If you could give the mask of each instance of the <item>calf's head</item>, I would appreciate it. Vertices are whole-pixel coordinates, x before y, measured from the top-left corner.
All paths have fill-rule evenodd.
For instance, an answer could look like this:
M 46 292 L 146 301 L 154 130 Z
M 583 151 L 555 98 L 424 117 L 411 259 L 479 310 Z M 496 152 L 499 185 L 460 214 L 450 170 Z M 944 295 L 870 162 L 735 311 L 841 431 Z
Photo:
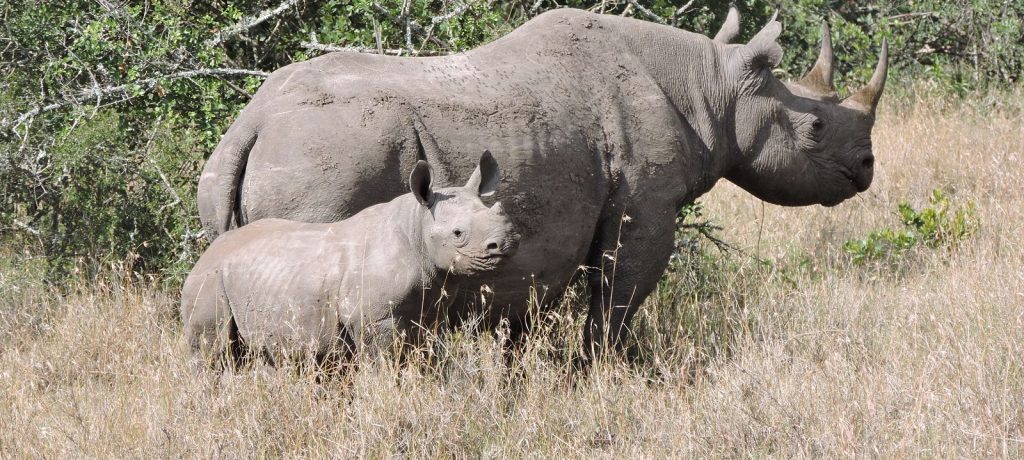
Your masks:
M 457 274 L 470 274 L 493 269 L 516 250 L 519 237 L 499 202 L 488 208 L 481 200 L 481 196 L 491 196 L 500 182 L 500 172 L 497 164 L 489 152 L 485 151 L 481 157 L 479 164 L 465 186 L 433 190 L 431 186 L 431 174 L 429 165 L 422 160 L 417 163 L 410 176 L 410 188 L 416 199 L 425 209 L 422 225 L 424 255 L 439 268 Z
M 723 45 L 727 81 L 736 96 L 734 115 L 735 139 L 740 158 L 725 177 L 761 199 L 776 204 L 794 206 L 814 204 L 835 205 L 867 189 L 872 181 L 874 161 L 870 134 L 875 120 L 875 109 L 885 84 L 887 69 L 887 45 L 883 40 L 880 58 L 873 76 L 867 86 L 841 101 L 832 84 L 832 49 L 827 22 L 822 25 L 822 45 L 816 64 L 800 81 L 783 83 L 771 73 L 781 60 L 783 51 L 776 40 L 783 28 L 773 19 L 749 43 L 742 45 Z M 719 32 L 727 39 L 735 34 Z

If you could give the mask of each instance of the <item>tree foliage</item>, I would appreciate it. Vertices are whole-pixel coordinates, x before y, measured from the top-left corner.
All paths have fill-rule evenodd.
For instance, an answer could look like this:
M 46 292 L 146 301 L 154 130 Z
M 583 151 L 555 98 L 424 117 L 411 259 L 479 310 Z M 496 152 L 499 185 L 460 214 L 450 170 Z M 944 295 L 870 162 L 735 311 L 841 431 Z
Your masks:
M 713 35 L 728 12 L 727 1 L 609 0 L 289 0 L 126 1 L 110 0 L 69 1 L 7 0 L 0 4 L 0 194 L 0 241 L 47 257 L 55 271 L 108 261 L 130 262 L 138 273 L 182 272 L 203 245 L 195 202 L 195 188 L 202 165 L 231 121 L 270 71 L 336 49 L 403 55 L 443 54 L 469 49 L 502 35 L 545 10 L 566 6 L 635 17 Z M 892 41 L 893 81 L 930 81 L 959 94 L 1018 82 L 1024 65 L 1024 3 L 992 0 L 847 2 L 831 0 L 786 0 L 781 3 L 779 17 L 787 27 L 781 40 L 787 52 L 780 72 L 797 78 L 816 57 L 820 19 L 827 18 L 832 25 L 841 87 L 859 85 L 870 76 L 883 35 Z M 774 12 L 776 3 L 754 0 L 738 3 L 744 17 L 742 38 L 749 38 Z

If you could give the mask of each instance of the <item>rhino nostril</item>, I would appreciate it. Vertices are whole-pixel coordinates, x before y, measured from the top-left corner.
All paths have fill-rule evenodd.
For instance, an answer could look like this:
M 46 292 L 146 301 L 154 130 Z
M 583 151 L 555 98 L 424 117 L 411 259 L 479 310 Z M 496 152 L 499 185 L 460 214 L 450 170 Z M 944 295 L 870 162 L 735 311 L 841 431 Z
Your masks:
M 862 160 L 862 167 L 865 169 L 869 169 L 873 167 L 874 160 L 873 156 L 869 155 Z
M 491 242 L 487 244 L 487 249 L 489 252 L 493 252 L 498 250 L 498 244 L 495 242 Z

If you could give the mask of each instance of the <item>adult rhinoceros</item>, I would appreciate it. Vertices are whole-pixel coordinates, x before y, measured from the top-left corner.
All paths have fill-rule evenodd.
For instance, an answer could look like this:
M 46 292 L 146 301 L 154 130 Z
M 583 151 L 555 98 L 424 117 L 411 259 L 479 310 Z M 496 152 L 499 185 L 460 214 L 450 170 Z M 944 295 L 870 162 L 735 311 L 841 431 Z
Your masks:
M 531 289 L 560 293 L 582 266 L 602 267 L 602 260 L 616 259 L 602 270 L 590 270 L 592 293 L 584 335 L 587 344 L 620 343 L 632 316 L 662 275 L 673 249 L 673 233 L 677 212 L 724 177 L 765 201 L 782 205 L 835 205 L 868 188 L 872 178 L 871 132 L 875 108 L 884 87 L 887 64 L 885 43 L 875 73 L 867 86 L 840 102 L 831 83 L 831 46 L 826 34 L 816 66 L 798 83 L 782 83 L 771 74 L 784 52 L 776 41 L 782 26 L 773 19 L 748 44 L 728 44 L 739 28 L 733 13 L 715 40 L 674 28 L 626 18 L 561 8 L 538 16 L 501 39 L 465 53 L 441 57 L 402 58 L 352 53 L 333 53 L 282 68 L 270 76 L 230 128 L 204 168 L 199 185 L 199 211 L 210 239 L 235 226 L 270 216 L 316 223 L 341 220 L 369 205 L 389 200 L 409 189 L 403 174 L 422 158 L 433 164 L 440 187 L 470 174 L 481 150 L 490 149 L 505 172 L 496 194 L 523 235 L 517 257 L 491 278 L 479 281 L 497 290 L 485 317 L 524 319 Z

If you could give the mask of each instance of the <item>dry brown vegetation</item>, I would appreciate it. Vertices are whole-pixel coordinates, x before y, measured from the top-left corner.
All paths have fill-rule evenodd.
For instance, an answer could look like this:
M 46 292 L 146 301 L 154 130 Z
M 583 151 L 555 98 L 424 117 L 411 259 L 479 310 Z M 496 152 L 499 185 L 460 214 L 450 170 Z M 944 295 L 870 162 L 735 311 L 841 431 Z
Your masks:
M 871 191 L 838 207 L 787 209 L 764 204 L 725 182 L 704 198 L 707 214 L 725 227 L 720 236 L 743 250 L 726 255 L 711 248 L 684 263 L 696 268 L 671 273 L 640 314 L 639 360 L 632 366 L 615 361 L 598 365 L 588 378 L 571 381 L 566 349 L 577 345 L 580 319 L 571 299 L 532 336 L 515 374 L 506 370 L 499 343 L 491 334 L 455 334 L 436 347 L 440 356 L 428 364 L 364 366 L 346 378 L 319 383 L 308 373 L 260 368 L 223 375 L 191 372 L 175 311 L 175 295 L 110 276 L 58 292 L 42 286 L 25 266 L 6 266 L 0 273 L 0 457 L 62 457 L 191 456 L 214 457 L 488 456 L 745 456 L 1018 457 L 1024 454 L 1024 142 L 1022 111 L 1005 107 L 964 108 L 919 102 L 885 107 L 874 135 L 879 168 Z M 980 230 L 960 244 L 916 249 L 892 263 L 853 264 L 841 245 L 881 227 L 899 227 L 896 205 L 903 199 L 920 208 L 934 188 L 944 189 L 955 204 L 974 203 Z

